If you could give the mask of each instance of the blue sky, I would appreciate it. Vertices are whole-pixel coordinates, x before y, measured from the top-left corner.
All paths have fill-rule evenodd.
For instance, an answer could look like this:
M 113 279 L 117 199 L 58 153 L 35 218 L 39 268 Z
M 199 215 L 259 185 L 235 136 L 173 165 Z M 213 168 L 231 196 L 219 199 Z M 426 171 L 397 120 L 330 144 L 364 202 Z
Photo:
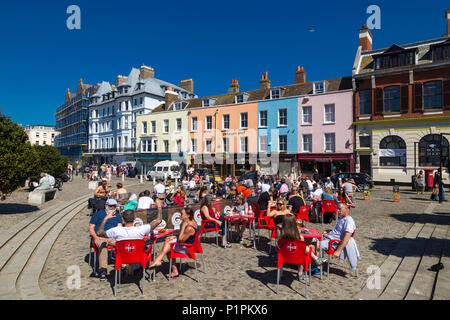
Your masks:
M 1 1 L 0 9 L 0 108 L 15 122 L 24 124 L 54 124 L 54 110 L 64 103 L 66 88 L 75 91 L 80 77 L 86 83 L 93 84 L 106 80 L 114 83 L 118 74 L 127 75 L 132 67 L 139 67 L 143 64 L 154 67 L 157 78 L 176 84 L 182 79 L 193 78 L 195 93 L 201 96 L 225 93 L 232 79 L 238 79 L 241 90 L 258 89 L 261 75 L 266 69 L 273 86 L 295 83 L 296 65 L 302 65 L 307 73 L 307 82 L 350 75 L 358 43 L 358 31 L 370 15 L 365 12 L 369 5 L 378 5 L 381 10 L 381 30 L 371 30 L 374 36 L 373 49 L 384 48 L 394 43 L 400 44 L 441 37 L 445 32 L 444 10 L 450 7 L 448 1 L 394 1 L 367 0 L 359 1 L 271 1 L 221 0 L 211 1 L 170 1 L 136 0 L 118 1 L 46 0 L 28 1 Z M 67 7 L 74 4 L 81 8 L 81 30 L 70 30 L 66 28 Z M 313 25 L 316 32 L 308 32 Z

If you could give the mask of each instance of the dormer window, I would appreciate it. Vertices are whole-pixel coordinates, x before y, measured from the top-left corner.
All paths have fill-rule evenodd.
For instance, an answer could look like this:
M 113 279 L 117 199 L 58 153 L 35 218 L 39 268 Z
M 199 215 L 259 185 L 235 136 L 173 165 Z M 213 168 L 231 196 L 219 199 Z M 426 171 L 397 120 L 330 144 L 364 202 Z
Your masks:
M 324 93 L 325 91 L 325 82 L 323 81 L 319 81 L 321 82 L 315 82 L 313 85 L 313 94 Z
M 279 99 L 281 95 L 281 89 L 279 88 L 274 88 L 276 89 L 271 89 L 270 94 L 270 99 Z
M 375 66 L 374 65 L 375 70 L 391 68 L 402 66 L 411 65 L 415 65 L 415 49 L 407 50 L 396 45 L 392 45 L 392 46 L 381 54 L 374 56 Z
M 184 108 L 188 105 L 187 104 L 186 102 L 175 102 L 172 104 L 173 110 L 175 110 L 176 111 L 186 109 Z
M 244 93 L 242 94 L 237 94 L 235 97 L 235 103 L 242 103 L 247 102 L 249 95 Z
M 128 93 L 128 88 L 126 86 L 124 89 L 124 93 Z
M 210 102 L 209 99 L 204 99 L 202 102 L 202 106 L 205 107 L 209 107 L 210 106 Z
M 448 40 L 432 47 L 432 55 L 433 61 L 438 61 L 443 60 L 450 59 L 450 39 Z

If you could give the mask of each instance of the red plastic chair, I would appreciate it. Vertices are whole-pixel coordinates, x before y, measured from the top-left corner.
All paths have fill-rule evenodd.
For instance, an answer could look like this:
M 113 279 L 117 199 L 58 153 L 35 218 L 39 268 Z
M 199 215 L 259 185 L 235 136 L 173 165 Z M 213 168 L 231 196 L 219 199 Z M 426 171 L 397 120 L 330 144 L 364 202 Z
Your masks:
M 309 222 L 309 214 L 310 206 L 308 205 L 304 205 L 299 208 L 299 212 L 297 213 L 295 213 L 297 219 L 299 220 L 303 220 Z
M 117 278 L 117 274 L 122 264 L 133 264 L 137 263 L 141 264 L 142 268 L 143 275 L 142 282 L 142 295 L 144 295 L 145 276 L 145 272 L 148 262 L 151 261 L 152 245 L 149 246 L 147 250 L 144 250 L 145 244 L 145 240 L 125 240 L 121 241 L 116 241 L 116 254 L 115 271 L 115 275 L 114 296 L 116 296 Z M 120 272 L 119 274 L 119 284 L 120 282 Z
M 94 273 L 96 270 L 96 260 L 97 254 L 99 249 L 98 248 L 93 240 L 92 236 L 90 236 L 90 242 L 89 261 L 89 265 L 92 266 Z M 110 245 L 107 246 L 108 252 L 115 252 L 111 250 L 114 250 L 115 248 L 115 247 Z M 94 263 L 95 264 L 91 265 L 91 257 L 93 252 L 94 254 Z
M 203 232 L 208 232 L 212 231 L 216 232 L 216 245 L 219 246 L 218 243 L 218 237 L 220 229 L 216 221 L 212 220 L 206 219 L 202 212 L 200 211 L 201 218 L 202 220 L 201 227 L 203 231 L 202 234 L 202 238 L 203 236 Z M 211 224 L 212 222 L 213 226 L 207 227 L 206 226 L 207 224 Z
M 276 239 L 276 229 L 277 229 L 272 218 L 262 215 L 268 210 L 263 210 L 261 211 L 259 206 L 256 202 L 255 207 L 255 209 L 253 209 L 255 217 L 256 222 L 257 220 L 258 228 L 258 243 L 259 245 L 260 237 L 260 230 L 263 229 L 269 230 L 270 234 L 269 236 L 271 240 L 271 242 L 269 250 L 271 249 L 272 243 L 272 239 Z
M 322 225 L 324 221 L 324 213 L 328 213 L 330 212 L 335 214 L 336 216 L 336 220 L 337 222 L 338 215 L 337 208 L 335 200 L 323 200 L 322 203 L 321 214 L 322 212 Z
M 307 274 L 309 270 L 309 282 L 311 277 L 311 251 L 307 254 L 305 254 L 306 246 L 306 241 L 282 239 L 278 241 L 279 250 L 278 248 L 277 280 L 277 288 L 276 292 L 278 295 L 279 289 L 279 281 L 282 275 L 283 267 L 284 264 L 303 265 L 304 269 L 305 281 L 305 297 L 307 298 L 308 287 Z
M 329 258 L 327 262 L 327 279 L 329 276 L 329 265 L 331 260 L 331 256 L 335 251 L 332 246 L 333 243 L 337 242 L 341 242 L 343 240 L 339 239 L 331 239 L 329 242 L 328 249 L 323 251 L 329 255 Z M 351 236 L 353 238 L 356 231 L 356 229 L 355 229 Z M 355 276 L 357 276 L 357 270 L 355 270 Z
M 199 282 L 197 266 L 195 253 L 201 254 L 202 262 L 205 267 L 205 273 L 206 271 L 206 265 L 204 261 L 203 252 L 201 245 L 201 240 L 204 230 L 202 226 L 195 236 L 194 242 L 192 244 L 180 243 L 179 242 L 171 243 L 170 259 L 169 266 L 169 275 L 168 279 L 170 280 L 170 276 L 172 264 L 172 260 L 177 258 L 182 259 L 193 259 L 194 261 L 196 273 L 197 282 Z M 176 244 L 185 246 L 188 252 L 187 254 L 183 253 L 175 252 L 173 247 Z M 181 263 L 180 261 L 179 272 L 181 274 Z

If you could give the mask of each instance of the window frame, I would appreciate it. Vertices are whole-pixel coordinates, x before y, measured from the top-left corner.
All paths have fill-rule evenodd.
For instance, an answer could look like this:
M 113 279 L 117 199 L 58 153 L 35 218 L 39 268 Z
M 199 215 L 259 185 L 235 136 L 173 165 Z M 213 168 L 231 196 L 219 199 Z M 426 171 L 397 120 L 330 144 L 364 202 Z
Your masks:
M 283 152 L 284 153 L 288 151 L 288 146 L 287 135 L 279 135 L 278 138 L 278 152 L 281 153 Z M 285 149 L 282 150 L 281 145 L 282 145 L 281 140 L 282 136 L 283 137 L 285 138 L 285 142 L 282 144 L 285 144 Z
M 313 147 L 312 142 L 312 134 L 303 134 L 302 137 L 302 152 L 307 153 L 312 153 L 312 145 Z M 309 140 L 310 147 L 311 148 L 307 150 L 305 147 L 305 137 L 310 137 L 310 142 Z
M 287 108 L 282 108 L 278 109 L 278 126 L 281 127 L 287 127 L 288 125 L 288 112 Z M 281 111 L 285 111 L 285 115 L 284 120 L 285 118 L 285 124 L 282 124 L 281 121 Z
M 267 128 L 268 124 L 268 114 L 267 110 L 260 110 L 259 113 L 259 118 L 258 125 L 259 123 L 259 128 Z M 262 112 L 263 113 L 265 114 L 265 118 L 261 117 Z M 264 119 L 265 121 L 265 125 L 262 124 L 262 120 Z
M 240 114 L 240 129 L 248 129 L 248 112 L 243 112 L 241 113 Z M 243 126 L 243 115 L 245 115 L 245 118 L 246 126 Z
M 324 133 L 324 152 L 327 153 L 332 153 L 336 152 L 336 134 L 333 132 L 327 132 L 329 133 Z M 328 142 L 327 141 L 327 136 L 329 137 L 333 137 L 333 148 L 331 150 L 327 150 L 327 143 L 330 143 Z
M 335 105 L 334 103 L 329 103 L 331 104 L 325 104 L 324 107 L 324 124 L 335 124 L 336 122 Z M 332 120 L 328 120 L 327 122 L 327 107 L 332 107 Z M 330 114 L 329 111 L 328 114 Z
M 312 114 L 312 106 L 302 106 L 302 125 L 305 126 L 311 126 L 312 124 L 313 117 Z M 310 111 L 309 115 L 310 117 L 310 122 L 305 122 L 305 108 L 308 108 Z

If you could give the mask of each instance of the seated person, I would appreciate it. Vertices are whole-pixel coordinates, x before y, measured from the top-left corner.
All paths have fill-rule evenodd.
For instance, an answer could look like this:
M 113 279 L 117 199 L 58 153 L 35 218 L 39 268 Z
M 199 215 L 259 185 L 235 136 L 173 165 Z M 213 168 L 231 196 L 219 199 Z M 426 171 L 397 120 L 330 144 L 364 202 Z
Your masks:
M 194 211 L 188 207 L 184 207 L 181 211 L 181 217 L 182 223 L 180 233 L 178 238 L 174 236 L 170 236 L 166 237 L 163 247 L 159 255 L 155 258 L 154 262 L 150 265 L 150 269 L 159 266 L 160 266 L 165 255 L 170 259 L 171 245 L 174 242 L 190 244 L 194 243 L 195 237 L 199 229 L 199 228 L 194 218 Z M 182 245 L 176 244 L 173 248 L 174 251 L 179 253 L 188 254 L 186 247 Z M 175 259 L 172 259 L 172 268 L 171 272 L 170 277 L 178 277 L 178 270 L 176 266 Z
M 50 188 L 54 188 L 55 186 L 55 182 L 56 184 L 55 178 L 51 175 L 47 174 L 47 176 L 49 180 L 49 182 Z
M 108 197 L 110 191 L 108 185 L 107 179 L 102 179 L 102 182 L 100 186 L 98 186 L 94 192 L 94 196 L 97 198 L 107 198 L 107 195 Z
M 314 245 L 309 245 L 302 235 L 299 231 L 296 220 L 295 216 L 291 215 L 286 215 L 282 222 L 282 226 L 279 233 L 277 237 L 278 240 L 284 239 L 295 240 L 305 241 L 307 244 L 305 251 L 305 254 L 309 254 L 311 250 L 311 257 L 313 262 L 318 266 L 322 265 L 326 260 L 326 259 L 318 257 L 314 252 Z M 303 265 L 301 265 L 299 269 L 300 276 L 303 272 Z M 277 247 L 278 249 L 278 242 Z
M 236 213 L 240 214 L 244 213 L 244 215 L 248 215 L 249 207 L 246 198 L 243 194 L 239 194 L 236 199 L 236 202 L 233 207 L 233 212 Z M 243 242 L 243 238 L 242 238 L 246 228 L 247 224 L 247 220 L 245 219 L 234 219 L 233 223 L 238 234 L 238 239 L 241 244 Z
M 298 188 L 297 186 L 293 186 L 292 189 L 291 194 L 288 201 L 288 205 L 292 206 L 292 213 L 299 213 L 299 208 L 305 205 L 306 205 L 305 201 L 301 195 L 300 196 Z
M 200 204 L 200 212 L 202 220 L 211 220 L 215 222 L 220 230 L 220 234 L 222 237 L 222 245 L 223 247 L 228 246 L 226 247 L 231 247 L 230 243 L 225 243 L 226 238 L 224 233 L 225 225 L 224 217 L 225 216 L 221 215 L 218 220 L 215 215 L 214 211 L 211 205 L 211 197 L 208 195 L 204 197 L 203 198 Z M 205 224 L 205 228 L 211 228 L 215 227 L 213 222 L 209 222 Z
M 273 218 L 275 225 L 278 227 L 277 232 L 277 237 L 279 234 L 280 230 L 282 227 L 282 223 L 285 218 L 287 215 L 291 215 L 295 217 L 287 207 L 287 202 L 284 198 L 280 196 L 277 200 L 276 203 L 276 209 L 269 212 L 267 212 L 267 217 L 272 218 Z
M 252 191 L 248 188 L 245 182 L 244 181 L 236 187 L 236 195 L 243 194 L 246 198 L 252 195 Z
M 137 196 L 136 194 L 132 194 L 127 202 L 124 207 L 124 210 L 136 210 L 138 204 L 137 199 L 138 201 Z
M 258 200 L 257 202 L 259 206 L 261 211 L 267 210 L 268 209 L 275 205 L 275 201 L 278 197 L 278 191 L 276 188 L 272 188 L 268 191 L 262 192 L 259 196 Z
M 219 198 L 220 197 L 224 198 L 226 196 L 226 192 L 225 187 L 221 182 L 219 185 L 218 183 L 218 188 L 216 194 Z
M 108 251 L 107 248 L 108 245 L 115 245 L 115 240 L 107 236 L 105 231 L 107 231 L 112 228 L 122 225 L 122 219 L 118 211 L 116 210 L 117 204 L 116 200 L 112 199 L 108 199 L 106 202 L 106 208 L 95 212 L 92 217 L 89 224 L 89 232 L 95 244 L 98 248 L 99 262 L 99 271 L 100 280 L 106 280 Z
M 322 193 L 322 200 L 333 200 L 338 204 L 339 202 L 336 195 L 334 194 L 333 193 L 330 187 L 326 187 L 325 191 L 326 192 Z
M 184 205 L 186 200 L 187 200 L 187 196 L 185 191 L 184 190 L 184 189 L 180 184 L 177 188 L 176 193 L 175 191 L 174 202 L 175 204 L 180 206 Z
M 355 223 L 349 212 L 347 204 L 340 202 L 337 207 L 339 215 L 339 219 L 333 230 L 328 233 L 323 233 L 322 241 L 318 241 L 314 238 L 315 246 L 313 247 L 313 251 L 316 255 L 320 250 L 328 250 L 330 239 L 340 239 L 340 242 L 334 242 L 333 245 L 334 252 L 331 258 L 339 258 L 342 263 L 345 259 L 345 257 L 348 257 L 350 264 L 352 270 L 356 270 L 357 263 L 361 258 L 355 242 L 352 236 L 356 228 Z
M 128 193 L 126 189 L 124 187 L 123 189 L 123 184 L 120 182 L 116 184 L 117 189 L 118 189 L 115 193 L 115 198 L 117 201 L 121 201 L 122 199 L 126 199 L 128 197 Z
M 143 193 L 143 196 L 140 197 L 138 202 L 137 209 L 138 210 L 142 210 L 149 209 L 153 207 L 154 203 L 153 199 L 150 196 L 150 192 L 149 190 L 145 190 Z
M 42 173 L 40 174 L 41 178 L 38 185 L 36 189 L 39 190 L 49 189 L 50 187 L 50 182 L 46 174 L 44 173 Z

